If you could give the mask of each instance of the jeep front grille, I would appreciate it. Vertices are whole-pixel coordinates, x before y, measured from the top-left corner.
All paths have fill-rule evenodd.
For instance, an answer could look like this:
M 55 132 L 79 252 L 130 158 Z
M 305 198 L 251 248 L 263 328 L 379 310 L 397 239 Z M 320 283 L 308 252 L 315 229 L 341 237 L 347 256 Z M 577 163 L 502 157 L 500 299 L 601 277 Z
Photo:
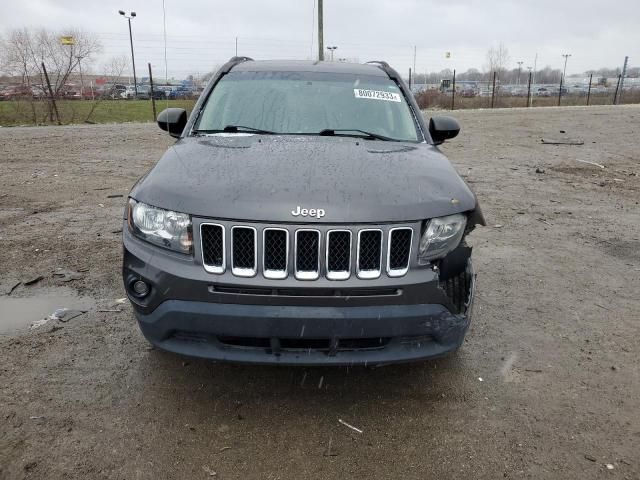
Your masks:
M 368 279 L 378 278 L 381 272 L 382 256 L 382 231 L 378 229 L 359 230 L 359 237 L 357 255 L 357 274 L 359 278 Z
M 244 277 L 253 277 L 257 272 L 256 228 L 251 227 L 239 226 L 233 226 L 231 231 L 232 271 L 234 275 Z
M 354 275 L 363 280 L 379 278 L 384 272 L 390 277 L 400 277 L 408 272 L 411 259 L 414 226 L 367 227 L 333 228 L 318 225 L 318 229 L 292 226 L 233 225 L 228 222 L 215 223 L 201 223 L 200 228 L 202 261 L 205 269 L 208 273 L 223 274 L 229 269 L 233 275 L 241 277 L 253 277 L 260 272 L 266 279 L 284 279 L 291 275 L 302 281 L 312 281 L 322 277 L 334 281 L 347 280 Z
M 326 261 L 327 278 L 331 280 L 343 280 L 349 278 L 351 269 L 351 250 L 352 246 L 351 239 L 351 231 L 347 230 L 330 230 L 327 234 Z
M 301 280 L 314 280 L 319 277 L 320 261 L 320 232 L 316 230 L 304 229 L 300 229 L 295 232 L 295 277 Z
M 263 273 L 266 278 L 277 279 L 287 278 L 289 249 L 288 231 L 280 228 L 267 228 L 263 230 Z
M 224 273 L 225 269 L 225 246 L 224 241 L 225 237 L 224 226 L 216 224 L 201 224 L 201 236 L 203 263 L 206 270 L 211 273 Z
M 395 228 L 390 230 L 388 243 L 387 270 L 388 275 L 392 277 L 398 277 L 407 273 L 410 256 L 413 230 L 409 228 Z

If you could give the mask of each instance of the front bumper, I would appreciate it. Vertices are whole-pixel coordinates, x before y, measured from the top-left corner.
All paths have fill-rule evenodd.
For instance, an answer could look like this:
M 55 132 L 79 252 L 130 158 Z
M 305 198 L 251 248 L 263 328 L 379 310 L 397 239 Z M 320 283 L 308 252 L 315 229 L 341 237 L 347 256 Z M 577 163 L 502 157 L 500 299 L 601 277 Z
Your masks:
M 469 324 L 469 316 L 452 314 L 440 305 L 396 305 L 368 307 L 330 307 L 264 306 L 167 300 L 151 313 L 146 315 L 136 312 L 141 331 L 152 344 L 164 350 L 190 356 L 227 361 L 254 363 L 293 365 L 323 365 L 384 364 L 419 360 L 441 356 L 456 350 L 462 343 Z
M 470 323 L 475 279 L 470 260 L 466 264 L 467 283 L 465 307 L 458 313 L 433 270 L 412 271 L 401 279 L 394 279 L 396 294 L 388 295 L 389 279 L 366 283 L 379 289 L 378 294 L 357 295 L 357 284 L 333 296 L 325 295 L 329 283 L 315 282 L 317 290 L 325 292 L 322 296 L 313 296 L 313 288 L 306 288 L 303 296 L 270 295 L 247 293 L 239 289 L 243 284 L 232 285 L 234 293 L 223 292 L 214 281 L 197 263 L 158 249 L 134 238 L 125 231 L 123 271 L 125 285 L 129 285 L 133 279 L 142 279 L 151 285 L 151 294 L 143 301 L 134 297 L 127 288 L 141 331 L 151 343 L 161 349 L 189 356 L 225 361 L 264 364 L 299 365 L 373 365 L 422 360 L 445 355 L 460 348 Z M 258 279 L 242 279 L 246 287 Z

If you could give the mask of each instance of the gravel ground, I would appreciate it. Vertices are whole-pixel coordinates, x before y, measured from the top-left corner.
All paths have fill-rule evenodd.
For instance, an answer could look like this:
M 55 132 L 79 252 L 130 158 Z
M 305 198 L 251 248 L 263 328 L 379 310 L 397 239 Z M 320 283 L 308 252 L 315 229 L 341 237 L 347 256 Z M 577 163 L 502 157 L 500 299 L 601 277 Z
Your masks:
M 0 336 L 0 478 L 93 479 L 211 478 L 276 479 L 305 478 L 488 478 L 640 478 L 640 352 L 638 320 L 640 316 L 640 106 L 522 109 L 454 112 L 464 126 L 461 136 L 442 147 L 477 193 L 489 225 L 474 232 L 471 239 L 479 281 L 475 316 L 464 347 L 457 355 L 437 361 L 373 369 L 285 368 L 228 365 L 188 359 L 151 349 L 139 333 L 129 305 L 114 302 L 124 295 L 120 282 L 120 233 L 124 199 L 134 180 L 150 167 L 172 141 L 152 124 L 134 124 L 0 129 L 0 295 L 0 302 L 17 282 L 44 277 L 31 285 L 19 284 L 9 298 L 34 298 L 64 289 L 93 302 L 88 312 L 67 322 L 52 321 L 39 328 Z M 541 145 L 540 138 L 583 138 L 583 146 Z M 362 430 L 359 434 L 338 422 L 338 418 Z M 578 160 L 606 165 L 604 169 Z M 9 313 L 0 310 L 0 323 Z

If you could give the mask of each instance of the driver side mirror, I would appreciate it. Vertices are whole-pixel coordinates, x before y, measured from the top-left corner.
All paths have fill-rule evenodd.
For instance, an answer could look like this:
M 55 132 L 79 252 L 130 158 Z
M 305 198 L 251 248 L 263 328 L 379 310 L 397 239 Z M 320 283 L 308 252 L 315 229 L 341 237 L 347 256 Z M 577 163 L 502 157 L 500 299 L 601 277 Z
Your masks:
M 167 108 L 160 113 L 157 118 L 157 122 L 160 128 L 168 132 L 173 137 L 179 138 L 187 122 L 187 113 L 185 109 L 179 108 Z
M 429 131 L 435 145 L 443 143 L 446 140 L 456 137 L 459 133 L 460 129 L 460 125 L 454 118 L 447 116 L 435 116 L 430 118 L 429 127 Z

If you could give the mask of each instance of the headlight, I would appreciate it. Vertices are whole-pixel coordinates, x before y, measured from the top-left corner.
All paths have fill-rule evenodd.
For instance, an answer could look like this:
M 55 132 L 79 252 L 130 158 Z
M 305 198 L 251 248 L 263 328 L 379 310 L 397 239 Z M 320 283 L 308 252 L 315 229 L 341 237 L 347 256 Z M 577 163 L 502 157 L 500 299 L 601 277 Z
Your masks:
M 420 263 L 427 263 L 432 260 L 444 257 L 448 253 L 455 249 L 458 245 L 464 233 L 466 225 L 466 216 L 463 214 L 456 214 L 444 217 L 434 218 L 429 221 L 426 229 L 421 238 L 418 255 Z
M 133 234 L 142 239 L 159 246 L 182 253 L 192 253 L 192 223 L 189 215 L 162 209 L 129 199 L 128 218 L 129 228 Z

